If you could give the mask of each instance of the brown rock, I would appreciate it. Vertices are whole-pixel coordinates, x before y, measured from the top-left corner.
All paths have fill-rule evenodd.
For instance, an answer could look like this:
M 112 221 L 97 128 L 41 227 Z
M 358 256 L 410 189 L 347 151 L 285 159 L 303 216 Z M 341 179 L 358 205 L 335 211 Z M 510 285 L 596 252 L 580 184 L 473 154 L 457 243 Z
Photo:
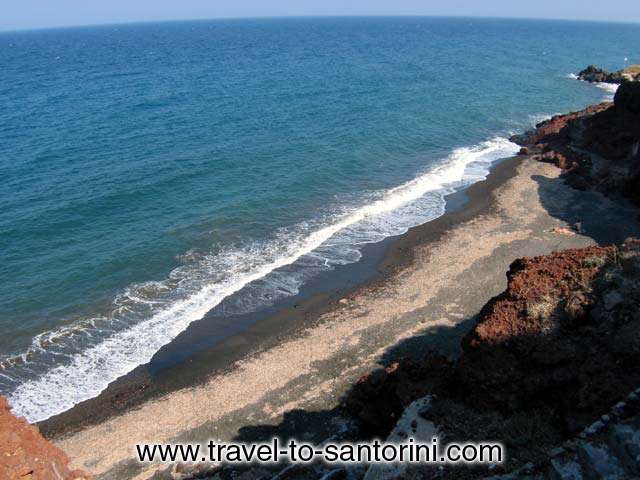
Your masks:
M 640 381 L 640 372 L 630 366 L 640 364 L 640 322 L 627 313 L 635 310 L 640 297 L 640 276 L 633 268 L 620 266 L 618 258 L 629 258 L 630 264 L 640 259 L 640 247 L 631 243 L 621 247 L 593 247 L 556 252 L 548 256 L 522 259 L 513 263 L 508 274 L 508 289 L 485 306 L 476 326 L 463 341 L 464 352 L 455 368 L 461 391 L 473 396 L 474 402 L 486 408 L 494 408 L 504 412 L 535 408 L 549 408 L 564 419 L 568 430 L 584 425 L 584 420 L 605 411 Z
M 519 155 L 530 155 L 531 152 L 529 148 L 527 147 L 522 147 L 519 152 Z
M 536 129 L 523 135 L 515 135 L 512 140 L 526 149 L 534 149 L 542 154 L 536 156 L 537 160 L 554 164 L 563 170 L 563 176 L 569 185 L 579 190 L 597 189 L 605 194 L 624 195 L 640 205 L 640 82 L 622 82 L 617 92 L 613 104 L 607 102 L 591 106 L 582 111 L 556 116 L 537 125 Z M 599 168 L 594 168 L 592 155 L 605 161 L 598 160 Z
M 63 452 L 44 438 L 35 426 L 30 425 L 22 418 L 18 419 L 11 414 L 9 406 L 5 399 L 0 396 L 0 479 L 25 479 L 30 478 L 34 480 L 73 480 L 90 479 L 89 475 L 80 471 L 71 471 L 68 467 L 69 459 Z

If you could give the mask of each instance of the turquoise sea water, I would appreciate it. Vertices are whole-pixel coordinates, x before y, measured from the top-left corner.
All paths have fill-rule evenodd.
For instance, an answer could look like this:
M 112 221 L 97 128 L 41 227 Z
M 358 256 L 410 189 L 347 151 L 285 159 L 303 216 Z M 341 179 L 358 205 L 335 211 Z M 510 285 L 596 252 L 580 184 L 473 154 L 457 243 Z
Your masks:
M 380 18 L 213 21 L 96 27 L 0 34 L 0 279 L 0 393 L 8 396 L 16 411 L 34 421 L 47 418 L 99 393 L 108 383 L 146 362 L 164 345 L 235 291 L 241 291 L 224 309 L 230 315 L 261 309 L 278 298 L 296 293 L 309 277 L 337 265 L 358 261 L 361 245 L 381 240 L 443 214 L 445 194 L 485 177 L 492 162 L 518 151 L 506 138 L 545 117 L 602 100 L 610 91 L 570 79 L 569 74 L 591 63 L 619 69 L 625 57 L 640 64 L 639 25 L 476 19 Z

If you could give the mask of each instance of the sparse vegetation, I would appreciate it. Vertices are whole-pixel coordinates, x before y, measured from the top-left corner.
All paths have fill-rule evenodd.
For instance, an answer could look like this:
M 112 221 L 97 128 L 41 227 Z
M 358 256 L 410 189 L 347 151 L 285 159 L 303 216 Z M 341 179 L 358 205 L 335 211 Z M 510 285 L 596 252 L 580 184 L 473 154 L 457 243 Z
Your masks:
M 640 75 L 640 65 L 631 65 L 623 70 L 622 74 L 629 74 L 633 76 L 637 76 Z
M 606 257 L 595 256 L 591 256 L 583 260 L 582 265 L 587 268 L 600 268 L 604 266 L 607 262 L 607 261 Z
M 548 318 L 553 312 L 555 308 L 556 304 L 550 296 L 545 295 L 536 302 L 527 305 L 526 312 L 529 316 L 536 318 L 540 320 L 544 320 Z

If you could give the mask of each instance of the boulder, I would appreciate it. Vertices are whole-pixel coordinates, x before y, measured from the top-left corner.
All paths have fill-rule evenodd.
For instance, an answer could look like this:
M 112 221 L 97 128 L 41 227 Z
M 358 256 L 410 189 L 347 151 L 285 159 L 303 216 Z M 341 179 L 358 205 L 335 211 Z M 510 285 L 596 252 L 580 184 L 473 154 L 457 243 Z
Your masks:
M 614 99 L 614 103 L 615 107 L 625 113 L 636 115 L 640 115 L 640 81 L 633 81 L 631 82 L 625 82 L 621 84 L 616 93 Z M 638 120 L 640 123 L 640 118 Z

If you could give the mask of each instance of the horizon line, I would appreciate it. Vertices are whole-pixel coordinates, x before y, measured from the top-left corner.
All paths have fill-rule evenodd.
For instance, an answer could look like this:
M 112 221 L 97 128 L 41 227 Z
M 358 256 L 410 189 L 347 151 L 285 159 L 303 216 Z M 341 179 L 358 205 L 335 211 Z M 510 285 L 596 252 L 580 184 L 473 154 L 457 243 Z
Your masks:
M 607 24 L 640 25 L 640 20 L 635 21 L 627 20 L 598 20 L 592 19 L 570 18 L 529 17 L 507 16 L 477 15 L 449 15 L 375 14 L 331 14 L 321 15 L 271 15 L 214 17 L 206 18 L 183 18 L 148 20 L 139 20 L 108 22 L 102 22 L 82 24 L 66 24 L 38 27 L 11 28 L 7 29 L 0 28 L 0 34 L 32 32 L 56 30 L 77 29 L 96 27 L 114 27 L 173 23 L 189 23 L 236 20 L 302 19 L 361 18 L 423 18 L 456 19 L 505 20 L 564 22 Z

